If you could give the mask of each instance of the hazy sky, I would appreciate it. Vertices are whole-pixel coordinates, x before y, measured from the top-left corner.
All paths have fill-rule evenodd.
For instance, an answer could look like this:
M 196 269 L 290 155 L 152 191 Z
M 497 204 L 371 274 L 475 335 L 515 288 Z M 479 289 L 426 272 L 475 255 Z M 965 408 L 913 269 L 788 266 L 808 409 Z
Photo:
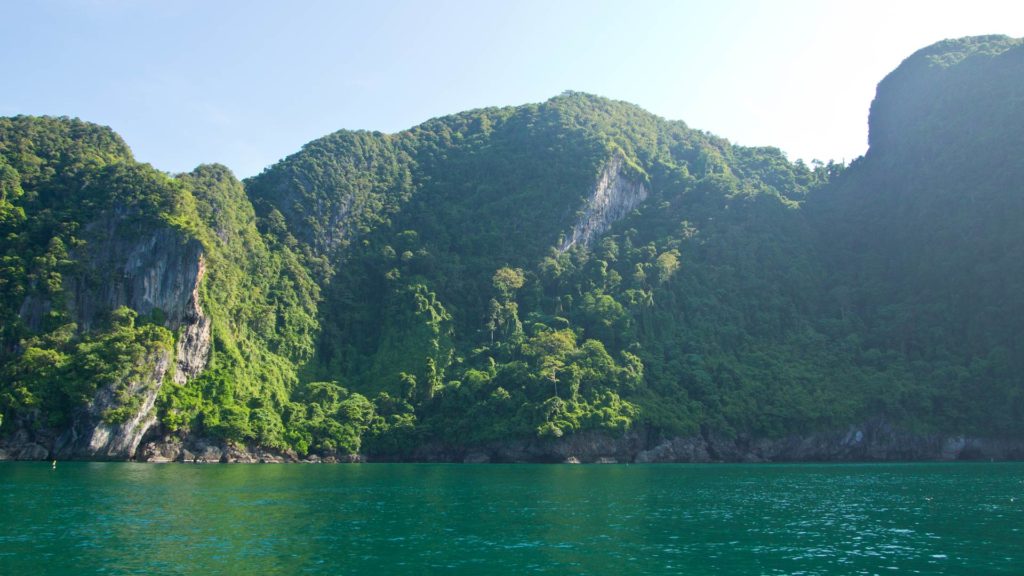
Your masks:
M 1024 37 L 1024 1 L 904 2 L 742 1 L 426 1 L 320 2 L 83 0 L 51 1 L 0 0 L 4 15 L 0 43 L 4 61 L 0 115 L 37 114 L 73 116 L 112 127 L 126 139 L 138 158 L 168 172 L 186 171 L 201 163 L 222 162 L 242 177 L 251 176 L 315 138 L 342 128 L 397 132 L 433 117 L 473 108 L 543 101 L 568 89 L 631 101 L 663 117 L 679 120 L 745 145 L 780 146 L 791 158 L 851 160 L 866 150 L 868 108 L 878 81 L 914 51 L 943 38 L 995 33 Z

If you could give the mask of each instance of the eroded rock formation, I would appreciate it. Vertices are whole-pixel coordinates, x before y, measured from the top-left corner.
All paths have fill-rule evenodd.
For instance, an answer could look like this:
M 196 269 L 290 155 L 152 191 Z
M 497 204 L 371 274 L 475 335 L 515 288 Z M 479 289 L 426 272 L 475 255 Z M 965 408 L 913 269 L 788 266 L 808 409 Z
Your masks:
M 614 155 L 605 163 L 593 192 L 587 201 L 578 220 L 559 248 L 562 253 L 575 245 L 588 246 L 594 239 L 599 237 L 610 228 L 612 224 L 622 219 L 647 198 L 648 192 L 644 184 L 627 174 L 625 159 L 619 155 Z

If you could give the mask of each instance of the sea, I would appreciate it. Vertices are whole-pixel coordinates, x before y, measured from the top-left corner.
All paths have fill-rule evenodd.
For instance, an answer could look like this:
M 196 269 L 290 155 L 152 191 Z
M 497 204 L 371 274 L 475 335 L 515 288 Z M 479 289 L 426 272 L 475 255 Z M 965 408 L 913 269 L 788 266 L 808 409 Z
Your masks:
M 260 575 L 264 574 L 385 575 L 394 574 L 781 575 L 1024 574 L 1024 463 L 580 465 L 334 464 L 177 464 L 0 462 L 0 575 L 161 574 Z

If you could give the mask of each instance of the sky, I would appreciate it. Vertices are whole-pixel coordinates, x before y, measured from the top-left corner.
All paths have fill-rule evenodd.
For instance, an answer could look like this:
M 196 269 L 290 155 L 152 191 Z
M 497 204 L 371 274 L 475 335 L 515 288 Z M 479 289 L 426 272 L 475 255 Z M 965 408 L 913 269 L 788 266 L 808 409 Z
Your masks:
M 224 163 L 241 178 L 255 175 L 311 140 L 343 128 L 399 132 L 431 118 L 475 108 L 541 102 L 569 89 L 632 102 L 666 119 L 679 120 L 742 145 L 780 147 L 790 159 L 850 161 L 867 150 L 867 114 L 877 83 L 911 53 L 939 40 L 985 33 L 1024 37 L 1024 1 L 746 1 L 622 0 L 292 1 L 0 0 L 3 12 L 0 52 L 5 55 L 0 92 L 0 116 L 27 114 L 77 117 L 114 128 L 131 146 L 137 159 L 174 174 L 204 163 Z

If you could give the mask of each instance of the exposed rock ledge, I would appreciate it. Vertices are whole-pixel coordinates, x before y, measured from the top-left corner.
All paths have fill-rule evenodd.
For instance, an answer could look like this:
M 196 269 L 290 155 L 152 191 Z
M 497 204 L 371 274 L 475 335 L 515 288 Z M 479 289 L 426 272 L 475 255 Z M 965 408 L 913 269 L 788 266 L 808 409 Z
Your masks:
M 118 424 L 104 421 L 104 411 L 121 407 L 120 395 L 115 384 L 110 384 L 100 389 L 89 404 L 76 412 L 70 427 L 55 440 L 52 451 L 54 459 L 125 460 L 131 455 L 146 432 L 156 421 L 154 407 L 158 393 L 171 362 L 170 352 L 166 350 L 156 350 L 151 353 L 145 362 L 149 372 L 125 384 L 124 397 L 140 399 L 138 407 L 128 418 Z
M 165 317 L 164 326 L 179 333 L 175 351 L 152 350 L 145 359 L 139 373 L 132 381 L 115 383 L 100 388 L 90 403 L 75 410 L 68 428 L 57 431 L 40 429 L 32 422 L 21 422 L 18 430 L 0 444 L 0 459 L 35 459 L 128 460 L 133 458 L 142 439 L 156 422 L 154 406 L 160 390 L 168 379 L 181 386 L 205 369 L 209 358 L 211 320 L 202 311 L 198 290 L 206 272 L 202 246 L 197 240 L 183 240 L 175 230 L 161 229 L 130 242 L 118 241 L 115 231 L 121 223 L 115 215 L 90 224 L 89 229 L 106 231 L 82 257 L 88 271 L 109 275 L 108 282 L 88 282 L 89 273 L 69 277 L 69 300 L 79 324 L 87 329 L 101 313 L 125 305 L 145 316 L 160 311 Z M 50 303 L 27 298 L 20 312 L 30 327 Z M 112 423 L 104 420 L 104 413 L 123 407 L 125 397 L 132 399 L 136 407 L 122 422 Z
M 593 239 L 598 238 L 616 222 L 622 219 L 647 198 L 648 192 L 643 184 L 630 178 L 624 169 L 625 161 L 621 155 L 613 155 L 606 163 L 602 170 L 594 191 L 588 199 L 581 215 L 571 231 L 559 248 L 562 253 L 576 245 L 587 247 Z

